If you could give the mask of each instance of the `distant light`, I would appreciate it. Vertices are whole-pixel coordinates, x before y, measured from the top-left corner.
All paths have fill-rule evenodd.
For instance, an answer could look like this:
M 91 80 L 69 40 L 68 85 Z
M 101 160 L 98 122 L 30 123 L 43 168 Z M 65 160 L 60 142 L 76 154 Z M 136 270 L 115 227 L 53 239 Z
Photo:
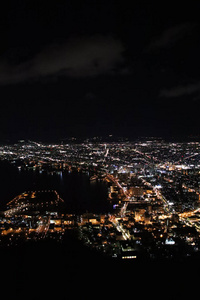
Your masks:
M 122 256 L 122 259 L 133 259 L 137 258 L 137 256 Z
M 165 244 L 168 245 L 174 245 L 175 243 L 175 242 L 172 238 L 168 239 L 168 238 L 165 240 Z
M 163 187 L 160 185 L 156 185 L 155 188 L 160 189 Z

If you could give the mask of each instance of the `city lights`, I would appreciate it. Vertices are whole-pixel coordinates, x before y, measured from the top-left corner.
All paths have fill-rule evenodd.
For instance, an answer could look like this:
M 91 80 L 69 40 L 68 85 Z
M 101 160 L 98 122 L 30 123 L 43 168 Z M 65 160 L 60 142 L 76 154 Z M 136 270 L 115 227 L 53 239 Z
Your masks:
M 39 174 L 44 172 L 50 175 L 56 174 L 60 175 L 60 180 L 63 180 L 63 174 L 76 172 L 80 173 L 84 172 L 89 176 L 91 185 L 98 181 L 103 181 L 107 184 L 108 192 L 108 201 L 112 204 L 113 210 L 107 213 L 97 214 L 91 211 L 81 215 L 75 213 L 71 215 L 63 213 L 63 206 L 65 202 L 55 190 L 27 191 L 16 197 L 7 204 L 7 208 L 1 217 L 1 246 L 13 245 L 32 239 L 56 239 L 61 242 L 65 231 L 70 229 L 75 232 L 77 237 L 86 247 L 91 248 L 103 255 L 121 259 L 138 259 L 143 256 L 149 259 L 166 258 L 175 258 L 180 249 L 183 256 L 191 255 L 200 251 L 200 185 L 199 169 L 200 143 L 168 143 L 162 140 L 153 140 L 145 142 L 116 142 L 108 143 L 102 142 L 84 141 L 80 143 L 51 144 L 38 143 L 24 140 L 12 145 L 5 145 L 0 147 L 0 158 L 9 162 L 18 168 L 19 172 L 29 170 Z

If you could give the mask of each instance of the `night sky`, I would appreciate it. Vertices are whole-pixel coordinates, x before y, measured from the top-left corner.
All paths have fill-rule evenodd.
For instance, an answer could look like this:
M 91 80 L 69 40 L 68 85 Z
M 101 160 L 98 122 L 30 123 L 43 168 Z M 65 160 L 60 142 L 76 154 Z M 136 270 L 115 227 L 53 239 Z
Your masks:
M 126 136 L 133 139 L 142 136 L 160 136 L 164 138 L 194 136 L 199 135 L 200 91 L 200 5 L 199 1 L 178 2 L 160 1 L 159 5 L 154 1 L 132 1 L 132 6 L 125 1 L 75 1 L 19 1 L 6 1 L 0 11 L 1 44 L 0 69 L 0 127 L 0 141 L 20 139 L 30 139 L 48 141 L 63 139 L 71 136 L 82 137 L 102 135 Z

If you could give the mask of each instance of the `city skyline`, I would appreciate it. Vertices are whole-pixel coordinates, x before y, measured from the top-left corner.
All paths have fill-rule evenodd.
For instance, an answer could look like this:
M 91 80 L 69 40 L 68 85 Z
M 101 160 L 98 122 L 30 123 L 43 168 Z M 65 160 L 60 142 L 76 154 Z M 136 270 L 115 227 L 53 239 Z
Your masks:
M 167 287 L 173 285 L 173 293 L 179 297 L 186 294 L 180 281 L 186 286 L 190 297 L 193 290 L 196 274 L 193 270 L 198 269 L 200 254 L 200 173 L 199 168 L 200 142 L 195 140 L 188 142 L 167 142 L 161 139 L 150 139 L 133 141 L 106 141 L 92 139 L 82 142 L 73 139 L 57 143 L 46 143 L 21 140 L 17 142 L 0 145 L 1 187 L 0 236 L 0 250 L 3 261 L 2 266 L 2 276 L 7 285 L 12 286 L 11 293 L 26 297 L 31 293 L 32 299 L 42 293 L 46 296 L 54 292 L 56 296 L 63 295 L 69 292 L 67 284 L 71 286 L 70 291 L 74 296 L 74 286 L 87 287 L 89 283 L 101 290 L 105 283 L 117 285 L 118 280 L 125 286 L 130 283 L 137 284 L 138 291 L 146 285 L 147 296 L 156 283 L 158 290 L 156 295 L 160 298 L 160 288 L 165 280 Z M 118 294 L 120 289 L 114 289 Z M 109 292 L 114 293 L 112 287 Z M 47 285 L 52 282 L 52 286 Z
M 101 257 L 111 258 L 118 261 L 122 260 L 153 261 L 167 260 L 176 262 L 190 259 L 199 260 L 200 203 L 199 176 L 199 168 L 200 142 L 170 142 L 153 140 L 106 142 L 98 141 L 72 142 L 48 144 L 22 140 L 17 143 L 0 146 L 0 161 L 5 184 L 1 192 L 2 198 L 0 216 L 1 238 L 0 248 L 13 247 L 28 244 L 32 241 L 58 241 L 64 246 L 67 241 L 66 236 L 70 233 L 86 247 Z M 12 185 L 12 191 L 8 191 L 7 185 Z M 6 198 L 12 198 L 7 203 Z
M 131 7 L 127 4 L 114 1 L 87 1 L 83 3 L 64 1 L 57 3 L 40 3 L 36 1 L 21 1 L 20 5 L 10 0 L 1 12 L 2 43 L 0 61 L 1 119 L 1 128 L 0 141 L 24 139 L 51 141 L 72 136 L 83 137 L 100 136 L 123 136 L 132 139 L 142 136 L 160 136 L 164 138 L 180 138 L 199 135 L 198 113 L 200 100 L 199 57 L 199 3 L 194 3 L 189 6 L 184 4 L 180 6 L 167 2 L 160 4 L 148 3 L 141 1 Z

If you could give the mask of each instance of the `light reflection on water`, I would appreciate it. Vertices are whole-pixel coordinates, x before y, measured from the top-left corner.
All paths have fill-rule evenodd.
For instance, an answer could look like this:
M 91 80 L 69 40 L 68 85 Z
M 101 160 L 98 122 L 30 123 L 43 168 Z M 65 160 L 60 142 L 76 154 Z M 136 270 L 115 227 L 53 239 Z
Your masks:
M 1 187 L 0 202 L 4 205 L 17 195 L 28 190 L 36 190 L 55 189 L 64 200 L 69 211 L 76 213 L 88 211 L 95 212 L 108 212 L 110 209 L 110 205 L 107 199 L 107 185 L 105 182 L 95 181 L 90 181 L 87 173 L 83 174 L 76 172 L 61 172 L 58 174 L 50 174 L 36 170 L 20 170 L 14 166 L 6 162 L 0 162 L 0 183 Z

